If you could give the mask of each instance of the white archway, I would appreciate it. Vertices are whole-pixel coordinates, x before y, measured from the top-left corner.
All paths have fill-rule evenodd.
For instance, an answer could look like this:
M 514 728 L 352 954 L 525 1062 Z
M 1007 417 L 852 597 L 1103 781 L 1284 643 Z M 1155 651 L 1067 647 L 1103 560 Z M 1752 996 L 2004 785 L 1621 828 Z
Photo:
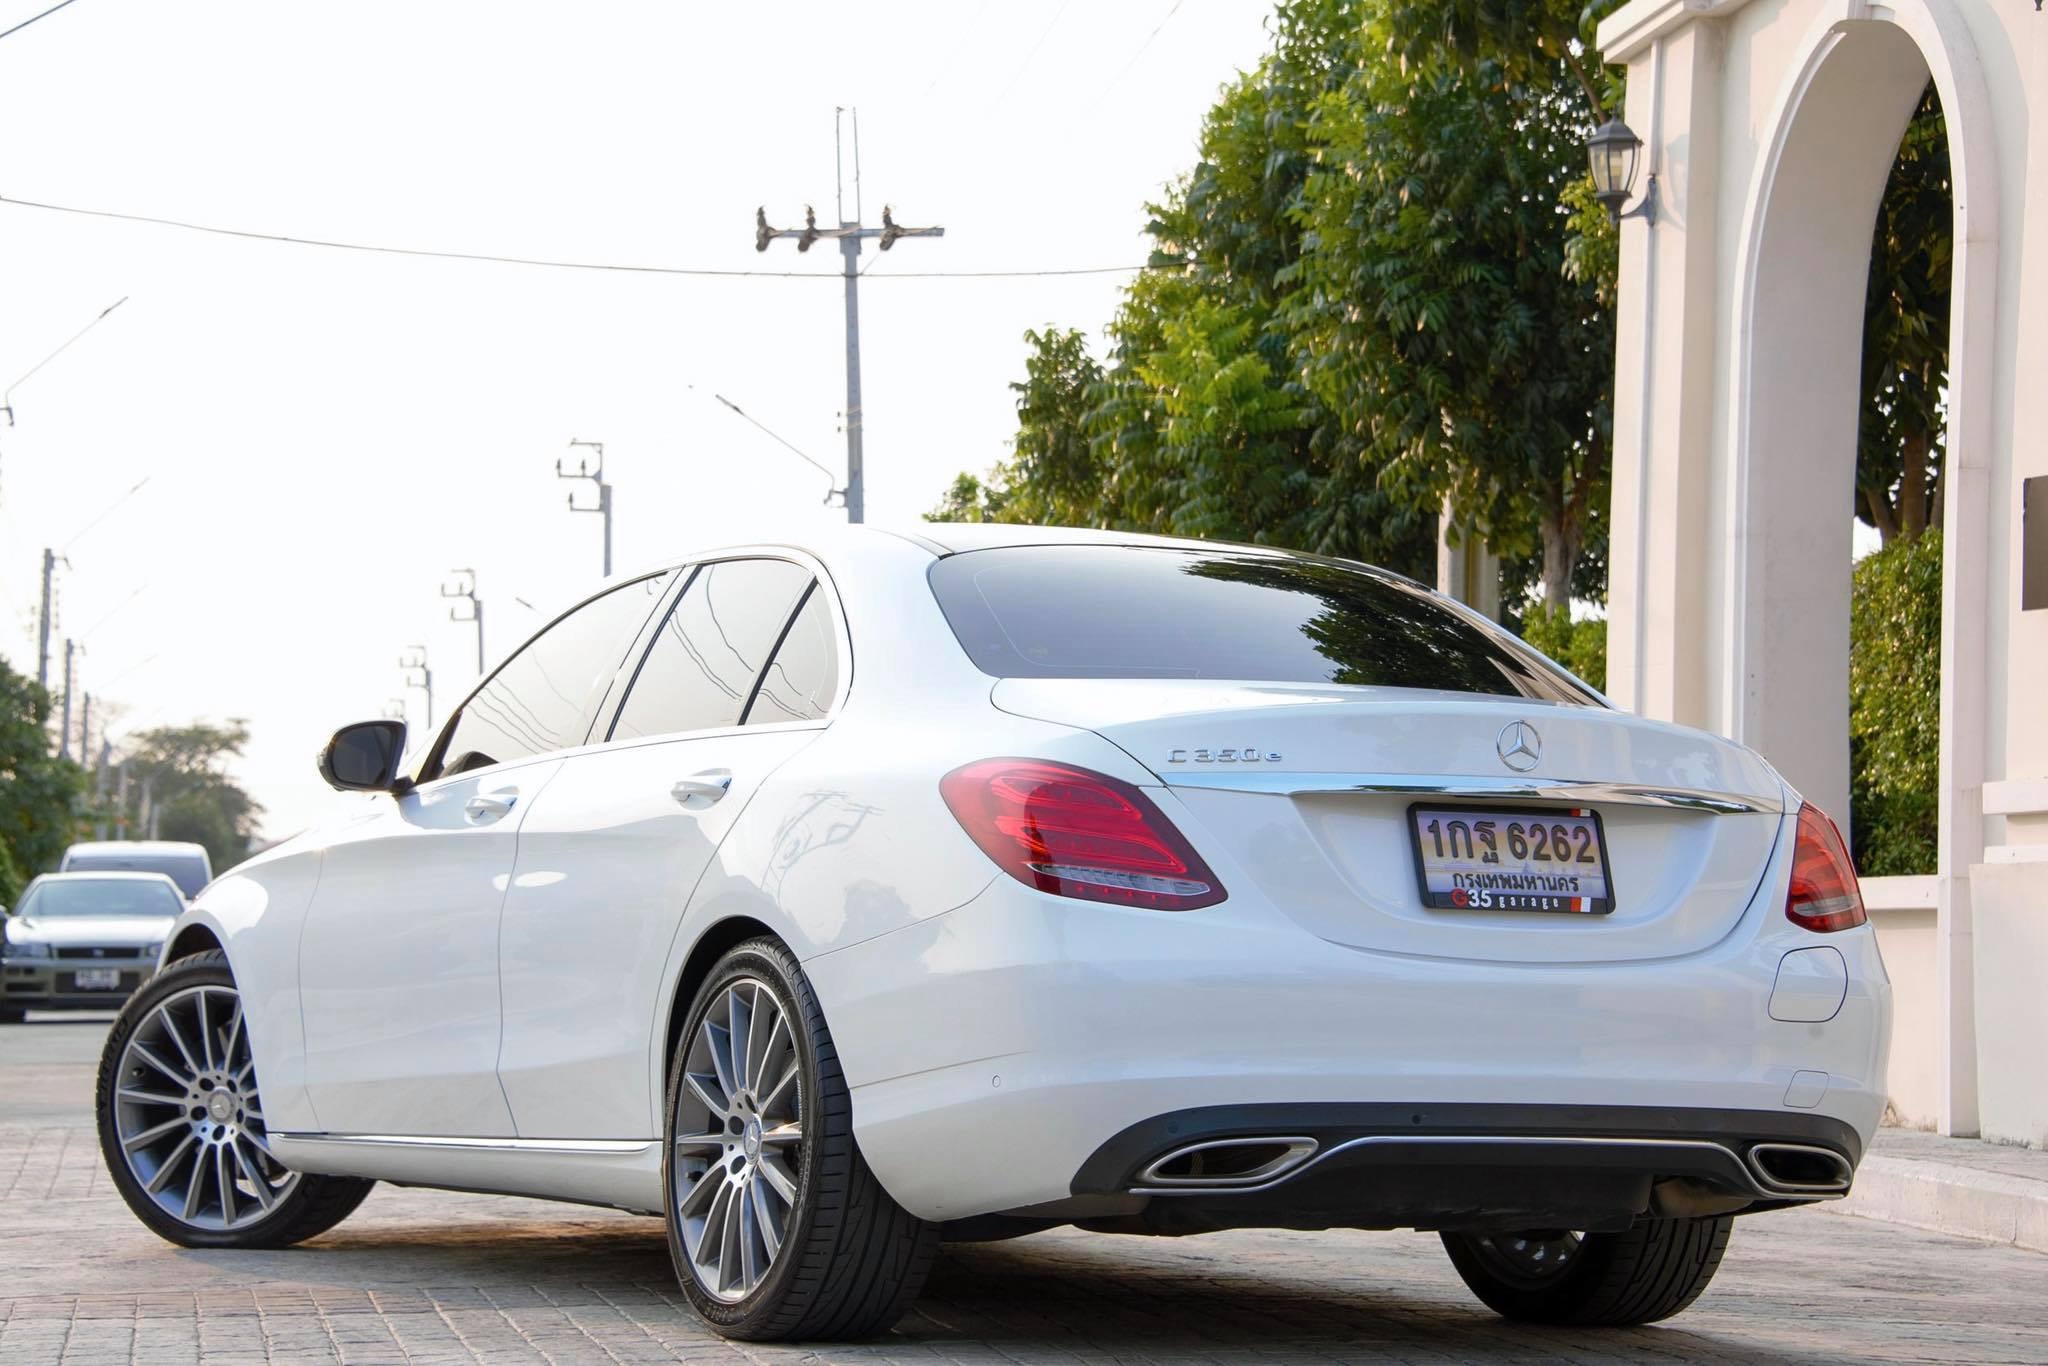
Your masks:
M 1860 339 L 1871 229 L 1900 136 L 1930 75 L 1942 101 L 1950 144 L 1955 216 L 1945 495 L 1937 973 L 1946 1038 L 1939 1062 L 1941 1127 L 1952 1134 L 1976 1132 L 1976 1049 L 1968 872 L 1984 848 L 1982 792 L 1986 762 L 1991 348 L 1997 302 L 1995 145 L 1981 69 L 1966 26 L 1950 0 L 1914 0 L 1895 6 L 1838 0 L 1823 7 L 1798 50 L 1773 108 L 1745 202 L 1738 250 L 1726 470 L 1728 508 L 1721 728 L 1768 754 L 1800 789 L 1846 818 L 1849 523 L 1855 459 Z

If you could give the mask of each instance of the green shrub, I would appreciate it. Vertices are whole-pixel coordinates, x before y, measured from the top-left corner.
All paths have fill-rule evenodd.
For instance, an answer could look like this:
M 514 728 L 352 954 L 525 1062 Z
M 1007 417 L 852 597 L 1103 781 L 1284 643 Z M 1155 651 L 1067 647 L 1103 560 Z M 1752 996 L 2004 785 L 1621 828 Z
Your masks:
M 1607 623 L 1603 617 L 1573 621 L 1568 607 L 1550 608 L 1540 602 L 1532 602 L 1525 609 L 1522 625 L 1522 636 L 1533 646 L 1597 689 L 1605 690 L 1605 679 Z
M 1941 533 L 1932 530 L 1915 537 L 1896 539 L 1855 566 L 1852 589 L 1850 686 L 1851 834 L 1855 863 L 1864 876 L 1926 874 L 1936 870 L 1942 561 Z

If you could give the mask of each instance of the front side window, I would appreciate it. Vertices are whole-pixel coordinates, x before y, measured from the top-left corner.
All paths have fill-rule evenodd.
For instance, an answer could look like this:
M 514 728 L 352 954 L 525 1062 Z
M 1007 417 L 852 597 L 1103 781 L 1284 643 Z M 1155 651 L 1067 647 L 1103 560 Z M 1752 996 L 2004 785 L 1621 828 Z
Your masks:
M 1211 551 L 1123 546 L 1021 546 L 958 554 L 937 561 L 929 576 L 937 601 L 969 657 L 987 675 L 1024 678 L 1191 679 L 1355 685 L 1437 690 L 1599 706 L 1597 695 L 1509 635 L 1481 626 L 1410 581 L 1365 567 L 1305 557 L 1221 548 Z
M 463 706 L 448 735 L 436 776 L 455 774 L 583 744 L 605 691 L 673 575 L 665 572 L 615 588 L 560 618 L 513 657 Z
M 625 699 L 610 737 L 615 740 L 737 726 L 795 604 L 812 581 L 809 571 L 783 560 L 741 559 L 705 565 L 685 589 L 649 649 Z

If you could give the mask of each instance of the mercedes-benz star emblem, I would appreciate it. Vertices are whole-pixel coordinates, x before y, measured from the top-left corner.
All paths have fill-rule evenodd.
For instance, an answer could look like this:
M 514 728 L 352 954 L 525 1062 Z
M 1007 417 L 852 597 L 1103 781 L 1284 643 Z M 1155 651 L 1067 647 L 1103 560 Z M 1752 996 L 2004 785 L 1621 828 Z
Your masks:
M 1504 727 L 1498 735 L 1496 747 L 1501 761 L 1509 768 L 1518 772 L 1529 772 L 1539 763 L 1541 748 L 1541 737 L 1534 727 L 1525 721 L 1515 720 Z

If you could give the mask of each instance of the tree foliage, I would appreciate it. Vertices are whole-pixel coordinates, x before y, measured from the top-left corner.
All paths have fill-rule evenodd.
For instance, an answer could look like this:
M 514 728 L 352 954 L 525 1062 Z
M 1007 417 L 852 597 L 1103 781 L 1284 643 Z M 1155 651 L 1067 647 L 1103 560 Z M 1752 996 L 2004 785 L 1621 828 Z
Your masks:
M 1938 529 L 1899 540 L 1864 558 L 1854 570 L 1851 612 L 1850 716 L 1851 766 L 1851 835 L 1857 869 L 1866 876 L 1928 873 L 1936 869 L 1942 560 L 1942 536 Z
M 1575 29 L 1547 7 L 1471 8 L 1470 61 L 1442 45 L 1414 45 L 1417 6 L 1405 0 L 1286 0 L 1271 20 L 1273 47 L 1257 67 L 1226 88 L 1203 123 L 1198 164 L 1152 209 L 1153 268 L 1128 287 L 1098 364 L 1075 331 L 1030 332 L 1014 457 L 983 480 L 960 482 L 934 516 L 1065 522 L 1288 545 L 1429 574 L 1437 514 L 1445 498 L 1499 550 L 1540 561 L 1551 601 L 1566 602 L 1575 584 L 1600 595 L 1612 354 L 1612 230 L 1581 194 L 1588 77 L 1608 79 L 1579 44 L 1553 37 Z M 1500 39 L 1535 21 L 1546 25 L 1538 56 L 1489 57 Z
M 76 763 L 53 755 L 46 727 L 52 706 L 46 689 L 0 660 L 0 905 L 12 906 L 27 879 L 55 868 L 65 847 L 73 840 L 85 786 L 85 771 Z
M 1937 93 L 1930 82 L 1901 142 L 1875 224 L 1866 297 L 1855 514 L 1878 530 L 1886 543 L 1899 536 L 1911 537 L 1941 524 L 1945 448 L 1943 398 L 1947 380 L 1954 219 L 1946 128 Z
M 137 735 L 127 762 L 132 782 L 147 783 L 157 810 L 156 833 L 162 839 L 190 841 L 205 845 L 216 871 L 235 865 L 246 857 L 263 809 L 227 774 L 227 762 L 241 754 L 248 741 L 248 726 L 243 720 L 234 719 L 218 724 L 206 722 L 150 730 Z

